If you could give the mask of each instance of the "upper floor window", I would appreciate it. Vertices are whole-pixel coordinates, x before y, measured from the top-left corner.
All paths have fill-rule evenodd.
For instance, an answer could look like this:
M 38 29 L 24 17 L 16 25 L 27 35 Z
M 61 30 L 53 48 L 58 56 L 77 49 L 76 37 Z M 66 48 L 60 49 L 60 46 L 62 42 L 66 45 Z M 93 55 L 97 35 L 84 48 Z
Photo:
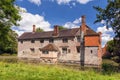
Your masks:
M 92 55 L 93 51 L 93 50 L 90 51 Z
M 67 48 L 62 48 L 62 53 L 67 53 Z
M 35 40 L 31 40 L 31 43 L 35 43 Z
M 44 43 L 44 40 L 40 40 L 40 43 Z
M 71 53 L 71 51 L 72 50 L 68 49 L 68 53 Z
M 30 48 L 31 52 L 34 53 L 35 51 L 35 49 L 34 48 Z
M 77 53 L 80 53 L 80 46 L 77 46 L 76 49 L 77 49 Z
M 68 41 L 67 37 L 66 39 L 65 37 L 63 40 L 63 43 L 67 43 Z
M 54 39 L 49 39 L 49 43 L 54 43 Z
M 77 42 L 80 42 L 80 37 L 77 37 Z
M 23 44 L 23 41 L 20 41 L 21 44 Z

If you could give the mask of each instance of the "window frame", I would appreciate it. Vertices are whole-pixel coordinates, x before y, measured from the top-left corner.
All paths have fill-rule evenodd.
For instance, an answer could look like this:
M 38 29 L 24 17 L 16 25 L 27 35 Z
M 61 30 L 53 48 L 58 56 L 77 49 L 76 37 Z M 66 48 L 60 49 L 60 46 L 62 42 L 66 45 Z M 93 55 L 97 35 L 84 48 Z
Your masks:
M 40 43 L 44 43 L 44 39 L 42 39 L 41 38 Z
M 21 44 L 23 44 L 23 41 L 20 41 Z
M 34 53 L 35 53 L 35 49 L 34 48 L 30 48 L 31 52 Z
M 80 53 L 80 46 L 76 46 L 77 53 Z
M 67 50 L 69 50 L 65 47 L 62 48 L 62 53 L 67 54 Z
M 42 54 L 49 54 L 49 51 L 42 51 Z
M 49 39 L 49 43 L 54 43 L 54 39 Z
M 35 40 L 31 40 L 31 43 L 35 43 Z

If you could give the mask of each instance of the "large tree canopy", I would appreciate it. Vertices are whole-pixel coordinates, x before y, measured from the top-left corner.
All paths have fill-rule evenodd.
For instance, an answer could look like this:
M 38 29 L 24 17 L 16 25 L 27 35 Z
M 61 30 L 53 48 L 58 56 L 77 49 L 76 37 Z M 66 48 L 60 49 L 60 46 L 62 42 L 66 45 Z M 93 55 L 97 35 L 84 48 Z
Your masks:
M 95 22 L 96 23 L 97 22 L 101 22 L 103 19 L 106 23 L 107 28 L 108 27 L 112 27 L 116 35 L 120 37 L 120 0 L 107 0 L 108 4 L 107 5 L 104 9 L 99 7 L 98 5 L 98 7 L 94 7 L 99 13 L 96 15 L 97 19 Z
M 63 30 L 68 28 L 62 27 L 64 26 L 59 26 L 59 30 Z
M 0 0 L 0 52 L 5 50 L 8 46 L 11 46 L 9 45 L 8 45 L 11 40 L 10 40 L 12 36 L 11 34 L 10 36 L 10 32 L 12 34 L 13 31 L 11 31 L 11 26 L 15 25 L 19 25 L 17 23 L 17 21 L 21 19 L 20 15 L 19 17 L 19 12 L 15 5 L 14 6 L 14 1 L 16 0 Z M 14 40 L 13 38 L 12 40 Z

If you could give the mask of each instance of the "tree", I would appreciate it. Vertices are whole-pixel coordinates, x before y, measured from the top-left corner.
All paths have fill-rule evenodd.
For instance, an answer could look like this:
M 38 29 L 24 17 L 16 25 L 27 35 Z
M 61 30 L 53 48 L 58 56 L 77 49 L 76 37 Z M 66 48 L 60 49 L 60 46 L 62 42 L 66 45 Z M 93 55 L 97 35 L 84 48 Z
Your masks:
M 115 34 L 114 41 L 114 45 L 115 49 L 113 49 L 113 53 L 117 55 L 119 55 L 118 58 L 119 58 L 119 62 L 120 62 L 120 0 L 107 0 L 108 4 L 107 5 L 104 9 L 99 7 L 99 6 L 93 8 L 98 11 L 98 14 L 96 14 L 97 20 L 96 19 L 95 23 L 100 22 L 103 20 L 104 20 L 106 24 L 104 24 L 108 27 L 106 28 L 111 27 L 112 27 L 113 31 L 114 29 Z M 112 46 L 111 43 L 110 45 Z M 110 47 L 109 49 L 111 50 Z
M 21 17 L 19 15 L 19 11 L 14 4 L 14 1 L 16 0 L 0 0 L 0 52 L 4 52 L 9 45 L 8 46 L 9 42 L 10 37 L 11 37 L 9 33 L 11 33 L 11 26 L 15 25 L 19 25 L 17 23 L 17 21 L 21 19 Z
M 63 30 L 68 28 L 62 27 L 64 26 L 59 26 L 59 30 Z
M 114 31 L 117 37 L 118 35 L 120 38 L 120 0 L 107 0 L 108 3 L 106 7 L 104 8 L 106 9 L 103 9 L 98 6 L 99 7 L 94 7 L 94 9 L 95 9 L 100 13 L 96 14 L 97 20 L 96 19 L 95 23 L 100 22 L 103 20 L 106 22 L 107 29 L 108 27 L 112 27 L 112 28 Z
M 115 47 L 115 45 L 113 40 L 111 40 L 107 42 L 107 51 L 111 53 L 113 53 L 113 52 L 115 49 L 114 45 Z
M 36 32 L 43 32 L 44 30 L 40 28 L 38 28 L 37 27 Z
M 8 38 L 8 42 L 6 43 L 6 47 L 4 47 L 5 51 L 3 52 L 12 53 L 10 54 L 15 53 L 17 52 L 17 40 L 18 34 L 14 31 L 10 30 L 9 33 Z
M 118 63 L 120 63 L 120 54 L 118 54 L 115 52 L 119 50 L 115 50 L 119 48 L 115 47 L 116 45 L 114 40 L 111 40 L 107 42 L 107 49 L 105 50 L 107 50 L 105 55 L 102 57 L 113 60 Z

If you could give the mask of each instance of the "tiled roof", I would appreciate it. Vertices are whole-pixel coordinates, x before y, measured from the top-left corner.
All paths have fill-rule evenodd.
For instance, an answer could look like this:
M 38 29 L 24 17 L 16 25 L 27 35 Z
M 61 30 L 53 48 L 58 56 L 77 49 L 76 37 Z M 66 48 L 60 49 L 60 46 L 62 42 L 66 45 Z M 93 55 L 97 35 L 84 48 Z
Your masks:
M 100 42 L 99 37 L 100 36 L 86 36 L 85 39 L 85 46 L 99 46 L 100 44 L 99 40 Z
M 43 51 L 59 51 L 59 49 L 54 45 L 56 44 L 49 44 L 44 47 L 39 50 Z
M 79 28 L 72 28 L 74 29 L 70 29 L 60 30 L 58 36 L 55 36 L 53 35 L 54 31 L 40 32 L 26 32 L 24 33 L 18 38 L 19 40 L 24 39 L 33 39 L 46 38 L 59 37 L 72 37 L 77 35 L 77 32 L 81 29 Z M 87 26 L 86 27 L 88 28 L 85 34 L 87 36 L 96 35 L 100 35 Z M 79 33 L 78 34 L 79 36 Z
M 85 35 L 87 36 L 98 35 L 100 34 L 97 33 L 89 27 L 87 25 L 88 30 L 87 28 Z

